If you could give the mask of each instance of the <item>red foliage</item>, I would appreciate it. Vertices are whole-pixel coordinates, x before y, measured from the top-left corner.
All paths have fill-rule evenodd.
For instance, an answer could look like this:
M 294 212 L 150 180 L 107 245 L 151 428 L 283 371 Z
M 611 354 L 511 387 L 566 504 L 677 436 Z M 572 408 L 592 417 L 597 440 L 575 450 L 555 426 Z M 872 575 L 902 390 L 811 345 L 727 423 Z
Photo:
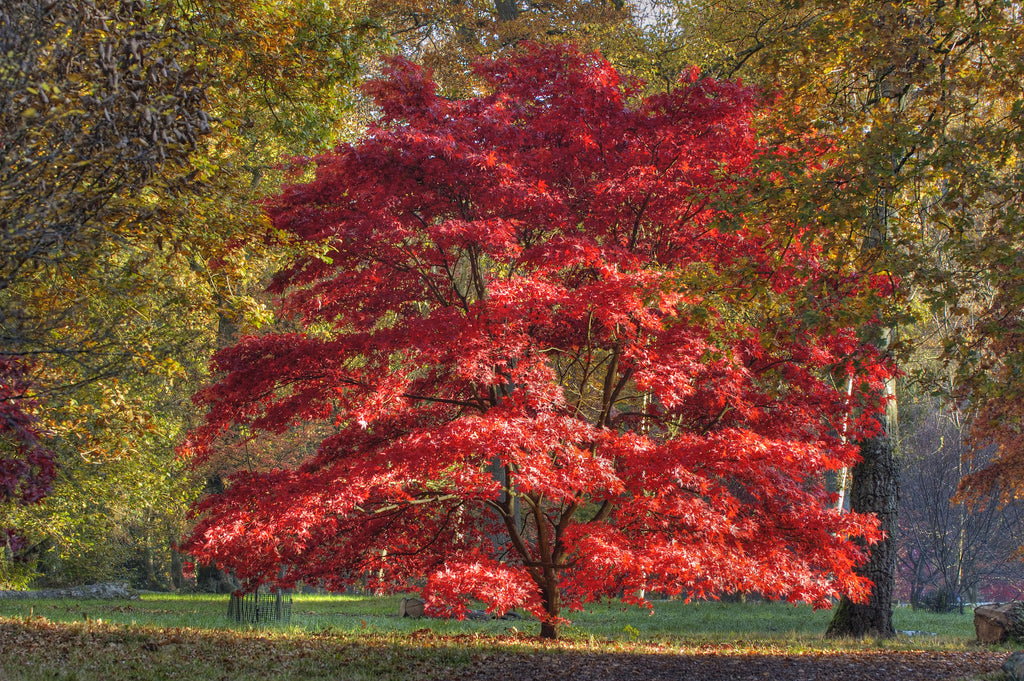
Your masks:
M 462 101 L 440 99 L 428 77 L 408 61 L 392 60 L 384 78 L 368 86 L 384 115 L 360 143 L 317 158 L 316 179 L 289 187 L 267 207 L 275 226 L 311 245 L 311 253 L 278 274 L 271 288 L 308 331 L 248 338 L 214 358 L 222 379 L 196 397 L 210 409 L 206 424 L 192 433 L 185 450 L 209 458 L 228 429 L 278 434 L 310 420 L 334 424 L 315 454 L 294 469 L 236 475 L 227 493 L 207 499 L 187 548 L 197 557 L 230 568 L 248 583 L 320 580 L 335 588 L 367 575 L 379 589 L 423 586 L 431 609 L 459 613 L 467 596 L 483 599 L 496 611 L 521 606 L 553 623 L 561 608 L 608 596 L 635 602 L 639 590 L 700 596 L 743 590 L 824 606 L 840 592 L 864 597 L 868 585 L 851 570 L 864 556 L 855 538 L 877 539 L 874 519 L 831 510 L 822 474 L 849 464 L 856 454 L 838 434 L 875 426 L 871 418 L 849 423 L 849 410 L 867 405 L 881 369 L 849 330 L 828 323 L 836 309 L 870 283 L 834 272 L 808 235 L 797 229 L 772 230 L 731 215 L 761 149 L 749 125 L 757 93 L 734 83 L 690 77 L 672 93 L 643 99 L 628 91 L 608 63 L 572 49 L 538 48 L 481 67 L 494 93 Z M 863 379 L 851 400 L 828 379 L 855 369 Z
M 11 502 L 29 504 L 38 502 L 51 491 L 56 468 L 53 452 L 43 446 L 37 428 L 36 420 L 32 413 L 35 403 L 30 394 L 30 385 L 26 375 L 26 368 L 23 362 L 0 354 L 0 505 Z M 0 528 L 0 548 L 5 548 L 16 558 L 28 545 L 23 536 L 14 528 Z
M 31 397 L 23 363 L 0 354 L 0 503 L 15 501 L 21 503 L 35 503 L 49 493 L 56 470 L 53 454 L 42 445 L 36 427 L 36 421 L 32 414 L 35 403 Z

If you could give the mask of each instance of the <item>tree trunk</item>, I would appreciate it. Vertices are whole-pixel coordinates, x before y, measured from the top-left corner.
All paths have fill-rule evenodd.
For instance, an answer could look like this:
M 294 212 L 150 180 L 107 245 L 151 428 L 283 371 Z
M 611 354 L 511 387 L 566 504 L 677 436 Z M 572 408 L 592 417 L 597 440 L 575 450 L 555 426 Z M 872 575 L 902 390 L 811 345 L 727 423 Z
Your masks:
M 873 584 L 867 603 L 856 604 L 844 596 L 837 607 L 826 633 L 826 638 L 876 636 L 887 638 L 895 635 L 892 619 L 892 603 L 895 581 L 897 554 L 896 539 L 900 473 L 894 445 L 897 428 L 895 379 L 890 377 L 885 383 L 880 397 L 886 400 L 882 417 L 882 432 L 875 437 L 859 442 L 860 461 L 853 468 L 850 478 L 849 502 L 852 512 L 876 515 L 884 535 L 883 539 L 868 548 L 868 562 L 857 569 L 858 574 L 868 578 Z M 862 245 L 862 252 L 870 263 L 879 251 L 886 248 L 889 232 L 891 190 L 879 181 L 879 194 L 868 216 L 868 229 Z M 892 348 L 895 330 L 890 326 L 877 322 L 864 329 L 883 355 Z M 898 167 L 892 170 L 898 175 Z
M 170 573 L 172 586 L 176 591 L 185 587 L 185 580 L 183 572 L 183 564 L 182 555 L 177 549 L 172 537 L 170 543 Z
M 853 469 L 850 496 L 852 511 L 860 513 L 872 513 L 878 517 L 885 536 L 881 541 L 869 547 L 869 561 L 856 571 L 874 583 L 868 602 L 857 604 L 843 597 L 837 607 L 825 637 L 860 637 L 869 636 L 890 637 L 895 635 L 892 619 L 892 604 L 896 566 L 896 546 L 895 539 L 899 490 L 899 472 L 892 436 L 895 420 L 894 410 L 891 403 L 887 415 L 884 434 L 860 443 L 861 460 Z
M 161 585 L 158 580 L 156 574 L 156 569 L 152 546 L 150 544 L 147 536 L 146 544 L 143 549 L 142 566 L 143 571 L 142 580 L 145 585 L 144 589 L 151 590 L 159 589 Z
M 557 583 L 549 583 L 541 588 L 542 596 L 542 601 L 545 609 L 546 615 L 545 619 L 541 621 L 541 632 L 540 637 L 543 639 L 557 639 L 560 627 L 559 623 L 560 607 L 560 594 Z
M 495 8 L 500 22 L 514 21 L 519 15 L 519 9 L 517 0 L 496 0 L 495 4 Z

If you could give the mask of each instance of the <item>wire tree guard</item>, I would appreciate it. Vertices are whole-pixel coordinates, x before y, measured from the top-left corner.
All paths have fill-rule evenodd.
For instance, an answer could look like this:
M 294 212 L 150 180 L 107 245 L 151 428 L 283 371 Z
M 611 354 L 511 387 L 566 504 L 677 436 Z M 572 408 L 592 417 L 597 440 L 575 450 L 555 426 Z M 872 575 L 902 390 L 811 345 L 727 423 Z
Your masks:
M 290 595 L 285 601 L 280 591 L 272 593 L 261 593 L 257 591 L 252 593 L 242 594 L 235 593 L 231 595 L 227 613 L 228 617 L 240 623 L 254 624 L 279 623 L 290 624 L 292 608 L 292 599 Z

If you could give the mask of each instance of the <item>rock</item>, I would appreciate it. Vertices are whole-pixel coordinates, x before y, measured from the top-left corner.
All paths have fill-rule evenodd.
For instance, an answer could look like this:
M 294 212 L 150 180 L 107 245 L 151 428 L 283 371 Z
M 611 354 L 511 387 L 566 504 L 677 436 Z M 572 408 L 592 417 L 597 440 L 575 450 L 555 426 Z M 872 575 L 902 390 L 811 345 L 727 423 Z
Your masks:
M 1011 681 L 1024 681 L 1024 652 L 1014 652 L 1003 662 L 1002 669 L 1007 675 Z
M 0 591 L 0 599 L 101 599 L 108 600 L 121 599 L 134 600 L 139 598 L 138 593 L 122 583 L 108 583 L 104 584 L 87 585 L 63 589 L 50 589 L 27 591 Z
M 419 618 L 423 616 L 424 612 L 424 600 L 413 598 L 403 598 L 400 604 L 399 613 L 399 617 L 406 617 Z
M 419 618 L 424 616 L 424 601 L 416 598 L 402 598 L 399 608 L 399 617 L 406 617 Z M 511 620 L 517 620 L 522 619 L 520 615 L 514 612 L 510 611 L 504 615 L 496 618 L 495 616 L 483 610 L 473 609 L 468 609 L 465 615 L 466 619 L 481 621 L 496 619 Z
M 1000 643 L 1009 639 L 1024 640 L 1024 602 L 1012 602 L 1005 604 L 998 604 L 976 607 L 974 620 L 978 641 L 983 644 L 993 644 Z

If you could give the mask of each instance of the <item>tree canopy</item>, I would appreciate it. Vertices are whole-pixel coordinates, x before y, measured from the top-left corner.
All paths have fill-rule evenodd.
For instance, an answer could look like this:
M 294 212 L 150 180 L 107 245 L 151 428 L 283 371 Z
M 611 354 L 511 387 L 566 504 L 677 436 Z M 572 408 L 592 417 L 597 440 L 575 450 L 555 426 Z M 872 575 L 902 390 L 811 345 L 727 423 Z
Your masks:
M 852 270 L 833 267 L 807 227 L 747 220 L 741 209 L 765 160 L 779 178 L 794 150 L 761 146 L 749 123 L 760 99 L 752 89 L 691 74 L 670 94 L 641 97 L 603 59 L 568 48 L 535 48 L 478 67 L 493 92 L 462 101 L 440 98 L 425 72 L 398 58 L 367 88 L 383 114 L 361 141 L 316 158 L 314 180 L 290 186 L 266 207 L 275 227 L 306 244 L 307 253 L 279 272 L 270 288 L 304 331 L 251 336 L 214 356 L 220 380 L 196 396 L 209 410 L 206 423 L 190 435 L 187 452 L 213 458 L 225 441 L 272 440 L 300 424 L 322 424 L 296 467 L 236 474 L 226 493 L 207 499 L 187 550 L 232 570 L 250 586 L 318 579 L 335 588 L 367 576 L 377 588 L 410 588 L 424 578 L 429 607 L 439 612 L 464 612 L 466 596 L 481 598 L 494 612 L 522 606 L 542 618 L 542 633 L 554 637 L 562 608 L 605 596 L 640 602 L 645 590 L 698 596 L 743 590 L 824 606 L 840 592 L 863 597 L 869 585 L 853 572 L 867 542 L 878 538 L 873 519 L 832 509 L 823 474 L 850 464 L 855 453 L 846 439 L 878 428 L 871 399 L 887 369 L 842 321 L 846 306 L 878 283 Z M 856 376 L 852 396 L 835 386 L 846 375 Z
M 200 136 L 210 131 L 203 90 L 189 58 L 189 44 L 171 20 L 142 3 L 15 0 L 0 8 L 0 337 L 0 505 L 8 501 L 35 502 L 49 491 L 55 471 L 55 456 L 43 438 L 39 422 L 40 386 L 53 385 L 50 360 L 72 363 L 90 377 L 105 375 L 123 356 L 110 349 L 111 325 L 87 329 L 71 342 L 61 336 L 78 309 L 74 295 L 51 295 L 45 284 L 51 273 L 76 263 L 92 262 L 97 244 L 132 236 L 147 206 L 137 199 L 147 187 L 179 187 L 188 172 L 188 159 Z
M 864 307 L 863 329 L 883 338 L 906 371 L 905 383 L 919 382 L 958 401 L 979 404 L 1008 386 L 1000 372 L 1002 349 L 990 343 L 1011 326 L 1004 323 L 1006 309 L 992 311 L 993 324 L 975 325 L 980 312 L 991 304 L 993 290 L 1017 289 L 1008 264 L 1019 249 L 1012 196 L 1019 196 L 1019 120 L 1011 112 L 1020 107 L 1020 51 L 1020 7 L 998 0 L 970 3 L 917 0 L 790 2 L 753 0 L 731 3 L 665 1 L 657 4 L 674 12 L 677 48 L 699 57 L 710 73 L 738 75 L 773 88 L 780 96 L 770 115 L 775 129 L 796 139 L 814 129 L 834 141 L 827 172 L 816 175 L 813 183 L 793 188 L 795 211 L 815 211 L 833 234 L 847 236 L 846 256 L 891 277 L 896 293 Z M 878 513 L 891 540 L 879 543 L 871 551 L 878 557 L 865 567 L 878 587 L 876 599 L 851 619 L 841 605 L 834 630 L 841 635 L 893 634 L 890 601 L 894 576 L 898 469 L 892 438 L 865 442 L 865 464 L 854 471 L 854 486 L 868 491 L 861 509 Z M 945 335 L 941 357 L 920 363 L 923 328 Z M 958 371 L 960 383 L 951 391 L 948 377 Z M 938 327 L 924 322 L 932 317 L 945 319 Z M 978 380 L 991 367 L 994 381 Z M 888 480 L 889 493 L 879 494 L 882 480 Z
M 91 579 L 104 578 L 124 555 L 113 538 L 139 517 L 175 526 L 159 537 L 164 553 L 186 524 L 181 505 L 197 491 L 173 453 L 192 416 L 188 397 L 205 378 L 208 360 L 225 328 L 242 327 L 261 311 L 249 293 L 266 269 L 267 251 L 236 252 L 234 236 L 264 230 L 255 199 L 280 183 L 275 167 L 285 153 L 305 153 L 338 134 L 369 27 L 364 19 L 315 0 L 289 3 L 52 2 L 19 0 L 0 8 L 0 118 L 4 129 L 0 145 L 0 384 L 0 467 L 4 490 L 30 491 L 33 502 L 52 492 L 44 503 L 25 506 L 0 496 L 0 527 L 16 526 L 22 535 L 0 558 L 20 560 L 29 575 L 47 545 L 61 558 L 65 577 L 78 573 L 72 563 L 90 562 Z M 133 492 L 149 489 L 148 499 Z

